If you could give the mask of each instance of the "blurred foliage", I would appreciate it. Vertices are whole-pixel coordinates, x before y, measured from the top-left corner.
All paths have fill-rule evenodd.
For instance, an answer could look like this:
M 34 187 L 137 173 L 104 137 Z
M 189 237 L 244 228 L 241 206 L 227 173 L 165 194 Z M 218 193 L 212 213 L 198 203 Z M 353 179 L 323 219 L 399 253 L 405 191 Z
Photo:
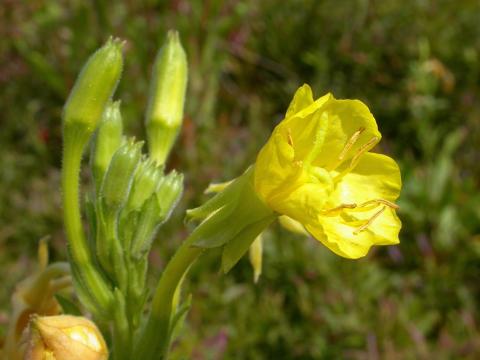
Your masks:
M 311 84 L 317 96 L 331 90 L 337 97 L 360 98 L 370 106 L 384 135 L 381 148 L 400 162 L 404 183 L 399 212 L 403 223 L 400 246 L 373 250 L 366 260 L 350 261 L 336 257 L 314 241 L 294 236 L 275 226 L 267 233 L 264 268 L 259 284 L 254 286 L 248 261 L 242 261 L 229 275 L 220 275 L 218 253 L 203 257 L 193 269 L 186 289 L 193 294 L 193 307 L 181 338 L 175 346 L 175 358 L 208 359 L 429 359 L 480 358 L 480 39 L 479 4 L 477 0 L 416 0 L 407 2 L 396 0 L 283 0 L 253 0 L 89 1 L 73 0 L 20 2 L 4 0 L 0 9 L 0 164 L 0 262 L 4 292 L 0 294 L 0 324 L 5 324 L 13 285 L 31 270 L 38 239 L 50 233 L 53 258 L 66 258 L 58 191 L 61 147 L 60 109 L 84 59 L 112 33 L 127 40 L 125 73 L 116 97 L 121 99 L 127 130 L 141 137 L 148 79 L 156 50 L 169 27 L 179 29 L 190 60 L 190 77 L 185 124 L 169 165 L 186 173 L 187 190 L 174 219 L 162 230 L 151 258 L 155 271 L 151 284 L 187 230 L 182 230 L 182 212 L 204 200 L 202 192 L 209 182 L 230 179 L 250 164 L 272 128 L 280 119 L 294 90 L 305 81 Z

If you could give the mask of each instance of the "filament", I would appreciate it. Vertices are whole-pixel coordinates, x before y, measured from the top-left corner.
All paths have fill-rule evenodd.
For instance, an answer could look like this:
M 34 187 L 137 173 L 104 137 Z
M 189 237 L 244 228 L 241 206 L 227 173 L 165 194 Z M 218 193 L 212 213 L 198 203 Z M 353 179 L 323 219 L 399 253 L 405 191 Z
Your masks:
M 358 140 L 360 136 L 365 129 L 365 128 L 361 127 L 352 135 L 345 145 L 331 169 L 332 170 L 336 169 L 343 161 L 345 157 L 348 152 L 354 145 Z
M 354 235 L 358 235 L 361 232 L 365 230 L 372 224 L 374 220 L 380 216 L 383 211 L 387 208 L 387 206 L 383 206 L 380 210 L 373 215 L 365 224 L 359 227 L 355 230 L 353 232 Z
M 368 142 L 361 146 L 353 157 L 348 167 L 346 168 L 341 172 L 334 178 L 334 182 L 339 180 L 345 175 L 355 168 L 357 165 L 361 156 L 365 153 L 369 151 L 379 140 L 379 138 L 375 136 L 368 141 Z

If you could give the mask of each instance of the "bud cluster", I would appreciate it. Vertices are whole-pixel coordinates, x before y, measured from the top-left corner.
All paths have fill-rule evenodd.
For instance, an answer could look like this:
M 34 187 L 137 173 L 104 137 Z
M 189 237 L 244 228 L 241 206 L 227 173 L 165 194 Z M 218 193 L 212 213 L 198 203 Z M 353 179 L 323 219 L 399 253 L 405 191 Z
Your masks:
M 96 178 L 96 186 L 93 204 L 96 215 L 93 225 L 96 229 L 92 243 L 96 245 L 94 251 L 103 270 L 113 283 L 114 288 L 118 288 L 124 294 L 128 294 L 124 309 L 136 324 L 147 294 L 145 287 L 147 264 L 147 257 L 157 230 L 162 223 L 168 219 L 183 190 L 183 176 L 174 170 L 165 175 L 163 167 L 142 152 L 143 142 L 138 142 L 133 139 L 128 139 L 113 153 L 107 167 L 103 170 L 95 169 L 95 160 L 91 170 L 99 176 L 103 173 L 103 178 Z M 109 126 L 108 122 L 102 122 L 94 143 L 93 158 L 97 159 L 103 156 L 97 153 L 105 150 L 101 144 L 114 143 L 107 139 L 111 133 L 101 131 L 104 124 Z
M 112 98 L 122 73 L 123 64 L 122 41 L 111 39 L 90 57 L 78 77 L 65 105 L 63 114 L 64 144 L 62 177 L 63 205 L 66 232 L 69 242 L 69 250 L 73 281 L 79 299 L 94 316 L 111 325 L 113 337 L 114 358 L 131 358 L 134 337 L 144 311 L 143 306 L 148 295 L 145 287 L 149 252 L 159 226 L 169 218 L 183 190 L 183 176 L 174 170 L 165 174 L 164 165 L 179 131 L 183 118 L 183 109 L 187 79 L 187 61 L 177 33 L 172 31 L 168 34 L 166 43 L 160 50 L 155 60 L 146 116 L 149 155 L 142 153 L 144 142 L 124 137 L 120 103 Z M 95 190 L 87 197 L 88 239 L 84 232 L 81 219 L 78 187 L 81 162 L 85 148 L 93 136 L 90 164 Z

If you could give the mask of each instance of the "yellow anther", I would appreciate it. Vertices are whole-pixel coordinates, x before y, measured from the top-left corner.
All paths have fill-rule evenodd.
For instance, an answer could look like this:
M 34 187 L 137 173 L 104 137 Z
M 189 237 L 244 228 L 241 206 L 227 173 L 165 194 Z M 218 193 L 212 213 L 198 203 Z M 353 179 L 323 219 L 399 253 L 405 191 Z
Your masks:
M 386 206 L 383 206 L 380 210 L 373 215 L 366 223 L 355 230 L 353 232 L 354 235 L 358 235 L 361 232 L 367 229 L 380 214 L 386 209 Z
M 383 204 L 393 209 L 398 210 L 399 208 L 400 207 L 396 204 L 387 200 L 383 199 L 374 199 L 365 202 L 357 206 L 359 207 L 363 207 L 367 206 L 371 204 Z
M 343 210 L 344 209 L 353 209 L 357 207 L 357 204 L 353 203 L 349 204 L 342 204 L 336 207 L 329 209 L 323 211 L 324 215 L 333 215 Z
M 287 131 L 287 140 L 288 144 L 292 147 L 294 147 L 293 139 L 292 136 L 291 131 L 289 128 Z

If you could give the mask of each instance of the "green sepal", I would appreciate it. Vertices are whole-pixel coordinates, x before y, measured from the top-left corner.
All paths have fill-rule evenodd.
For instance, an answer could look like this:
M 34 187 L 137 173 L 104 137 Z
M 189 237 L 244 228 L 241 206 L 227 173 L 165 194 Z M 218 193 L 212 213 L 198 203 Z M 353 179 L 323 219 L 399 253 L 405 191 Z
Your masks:
M 222 208 L 213 213 L 208 219 L 203 222 L 192 232 L 191 237 L 193 240 L 192 246 L 207 248 L 212 248 L 219 247 L 223 245 L 240 230 L 243 224 L 234 222 L 232 215 L 236 208 L 234 204 L 227 204 Z
M 238 199 L 241 192 L 241 189 L 244 185 L 245 177 L 244 179 L 243 175 L 231 182 L 225 189 L 220 192 L 216 194 L 210 199 L 202 205 L 196 208 L 187 210 L 185 220 L 187 223 L 191 221 L 198 220 L 202 220 L 206 218 L 216 211 L 228 205 L 232 208 Z
M 192 232 L 191 237 L 193 246 L 205 248 L 212 248 L 219 247 L 229 242 L 248 227 L 261 221 L 267 218 L 274 217 L 273 211 L 258 198 L 253 186 L 253 168 L 250 168 L 241 176 L 235 180 L 221 192 L 211 199 L 212 203 L 205 205 L 194 210 L 193 217 L 206 217 L 204 221 Z M 208 210 L 212 211 L 209 215 Z
M 232 239 L 225 244 L 222 255 L 222 268 L 225 274 L 226 273 L 231 270 L 245 253 L 248 251 L 250 246 L 258 235 L 275 220 L 276 216 L 275 215 L 271 215 L 246 227 Z

